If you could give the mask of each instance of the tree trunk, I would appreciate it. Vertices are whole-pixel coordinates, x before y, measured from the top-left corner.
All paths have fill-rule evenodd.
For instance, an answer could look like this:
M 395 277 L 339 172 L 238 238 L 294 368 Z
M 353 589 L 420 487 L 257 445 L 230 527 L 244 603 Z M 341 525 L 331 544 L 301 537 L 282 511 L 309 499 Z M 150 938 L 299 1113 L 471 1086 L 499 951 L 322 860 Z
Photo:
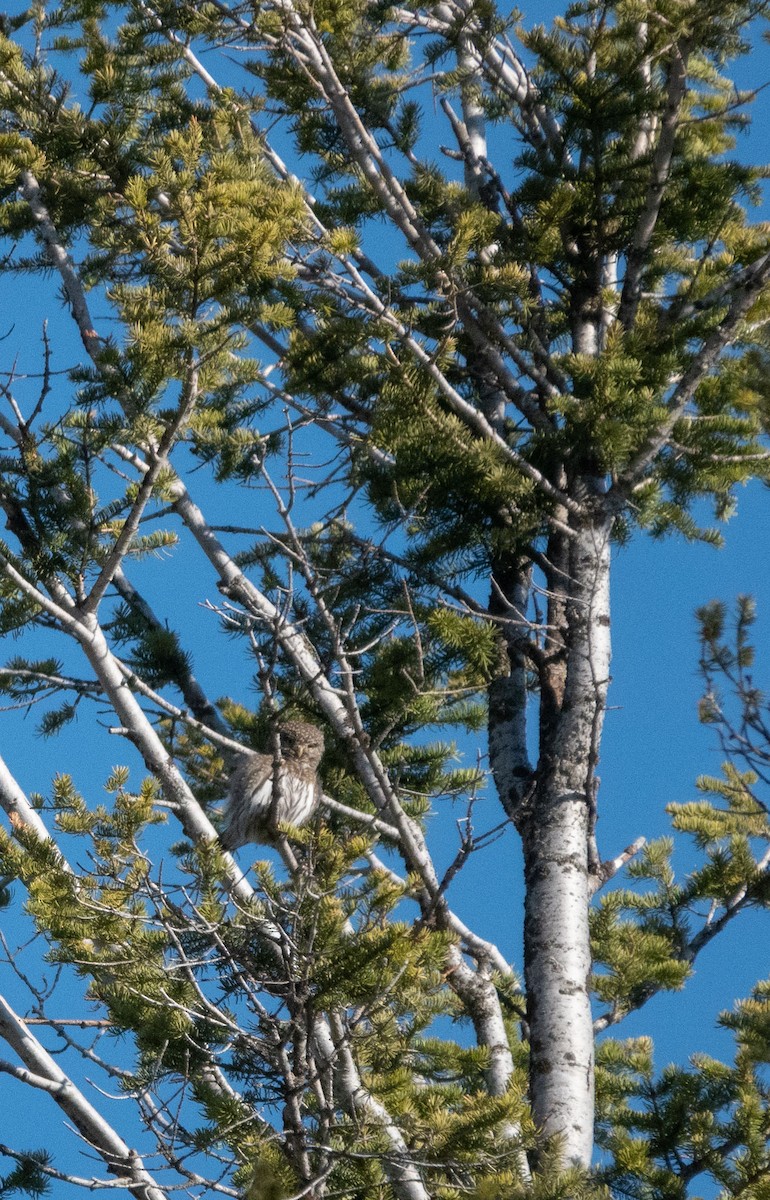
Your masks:
M 591 963 L 588 924 L 590 844 L 594 832 L 595 770 L 609 680 L 610 642 L 609 604 L 610 537 L 611 517 L 598 480 L 593 481 L 584 519 L 575 526 L 570 545 L 566 611 L 566 672 L 562 705 L 542 744 L 534 794 L 519 823 L 524 847 L 526 887 L 524 960 L 531 1048 L 531 1100 L 534 1118 L 542 1134 L 560 1138 L 564 1163 L 590 1164 L 593 1144 L 594 1044 L 589 989 Z
M 516 558 L 513 562 L 494 561 L 489 609 L 501 622 L 501 671 L 490 683 L 488 698 L 488 727 L 490 764 L 500 800 L 507 816 L 516 823 L 530 793 L 534 774 L 528 751 L 528 712 L 527 662 L 523 649 L 530 637 L 528 614 L 533 569 L 528 561 Z

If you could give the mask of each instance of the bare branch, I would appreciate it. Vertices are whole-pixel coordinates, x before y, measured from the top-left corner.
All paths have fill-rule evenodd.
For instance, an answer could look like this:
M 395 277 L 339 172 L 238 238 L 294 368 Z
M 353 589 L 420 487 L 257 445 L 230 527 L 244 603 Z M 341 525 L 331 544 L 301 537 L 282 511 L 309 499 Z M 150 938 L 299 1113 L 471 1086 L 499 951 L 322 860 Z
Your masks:
M 19 1056 L 27 1069 L 22 1074 L 25 1082 L 48 1092 L 71 1121 L 89 1146 L 97 1151 L 109 1168 L 131 1183 L 124 1184 L 137 1200 L 167 1200 L 167 1193 L 155 1184 L 138 1154 L 121 1139 L 113 1128 L 87 1100 L 33 1035 L 22 1019 L 18 1017 L 4 998 L 0 996 L 0 1035 Z M 9 1070 L 19 1078 L 20 1069 L 3 1063 L 0 1069 Z

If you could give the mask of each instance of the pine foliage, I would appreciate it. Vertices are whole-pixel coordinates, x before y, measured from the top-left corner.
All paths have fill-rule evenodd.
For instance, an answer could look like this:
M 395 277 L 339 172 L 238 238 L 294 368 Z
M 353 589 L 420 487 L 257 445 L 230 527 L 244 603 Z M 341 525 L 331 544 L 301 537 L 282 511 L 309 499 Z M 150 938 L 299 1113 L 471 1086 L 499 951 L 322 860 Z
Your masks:
M 755 218 L 767 172 L 737 153 L 752 97 L 734 84 L 735 60 L 750 50 L 770 6 L 762 0 L 579 0 L 546 28 L 485 0 L 426 7 L 346 0 L 187 3 L 181 0 L 35 2 L 22 14 L 0 14 L 0 272 L 12 306 L 34 293 L 51 315 L 33 360 L 0 362 L 0 632 L 22 640 L 0 672 L 8 707 L 36 711 L 38 734 L 61 739 L 63 769 L 29 801 L 0 760 L 0 905 L 45 956 L 34 979 L 22 954 L 12 981 L 28 1016 L 17 1018 L 0 985 L 0 1036 L 20 1061 L 0 1070 L 54 1100 L 105 1171 L 88 1179 L 47 1151 L 1 1145 L 0 1195 L 43 1195 L 55 1182 L 124 1188 L 141 1200 L 221 1194 L 259 1200 L 601 1200 L 605 1198 L 767 1200 L 770 1180 L 770 984 L 765 980 L 718 1021 L 735 1039 L 729 1063 L 701 1054 L 661 1069 L 649 1039 L 610 1036 L 627 1016 L 686 989 L 701 950 L 768 907 L 770 717 L 754 673 L 752 602 L 741 599 L 732 626 L 721 603 L 700 610 L 702 717 L 724 749 L 723 774 L 697 780 L 698 799 L 670 805 L 673 835 L 604 862 L 596 845 L 597 770 L 609 675 L 609 547 L 645 533 L 720 542 L 740 484 L 768 477 L 770 224 Z M 281 770 L 281 724 L 312 722 L 326 739 L 313 820 L 231 858 L 218 842 L 231 772 L 243 752 L 259 751 Z M 526 885 L 523 973 L 454 906 L 492 843 L 521 837 Z M 551 1015 L 585 991 L 590 960 L 594 1033 Z M 548 1086 L 582 1075 L 586 1104 L 562 1120 Z M 102 725 L 121 749 L 97 797 L 96 759 Z M 139 1122 L 102 1117 L 91 1069 Z M 536 899 L 557 877 L 566 882 L 552 910 Z M 61 995 L 83 1028 L 58 1014 Z

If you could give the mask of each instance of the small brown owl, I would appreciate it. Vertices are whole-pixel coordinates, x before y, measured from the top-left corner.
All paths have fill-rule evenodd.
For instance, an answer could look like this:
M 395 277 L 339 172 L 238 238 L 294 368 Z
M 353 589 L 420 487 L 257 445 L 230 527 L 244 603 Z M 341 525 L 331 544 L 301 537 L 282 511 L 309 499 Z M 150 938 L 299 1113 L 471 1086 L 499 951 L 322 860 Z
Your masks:
M 226 850 L 233 850 L 248 843 L 273 843 L 278 825 L 301 826 L 309 820 L 319 803 L 321 791 L 317 771 L 324 749 L 323 734 L 317 727 L 306 722 L 290 721 L 279 727 L 281 754 L 277 780 L 274 776 L 276 764 L 273 757 L 257 753 L 249 753 L 240 760 L 231 779 L 224 825 L 219 839 Z

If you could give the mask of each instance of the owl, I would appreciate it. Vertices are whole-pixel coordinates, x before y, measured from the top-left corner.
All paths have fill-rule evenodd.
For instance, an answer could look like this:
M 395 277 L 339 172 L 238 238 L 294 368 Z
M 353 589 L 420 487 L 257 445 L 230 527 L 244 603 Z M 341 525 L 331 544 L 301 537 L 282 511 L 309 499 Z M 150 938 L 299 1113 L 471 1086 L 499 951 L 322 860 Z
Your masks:
M 233 850 L 248 843 L 273 843 L 278 825 L 301 826 L 309 820 L 319 803 L 321 791 L 317 770 L 324 750 L 323 734 L 315 725 L 292 720 L 280 726 L 278 731 L 281 750 L 281 761 L 277 765 L 272 756 L 251 752 L 241 759 L 231 779 L 223 829 L 219 838 L 225 850 Z M 279 773 L 275 779 L 276 765 Z

